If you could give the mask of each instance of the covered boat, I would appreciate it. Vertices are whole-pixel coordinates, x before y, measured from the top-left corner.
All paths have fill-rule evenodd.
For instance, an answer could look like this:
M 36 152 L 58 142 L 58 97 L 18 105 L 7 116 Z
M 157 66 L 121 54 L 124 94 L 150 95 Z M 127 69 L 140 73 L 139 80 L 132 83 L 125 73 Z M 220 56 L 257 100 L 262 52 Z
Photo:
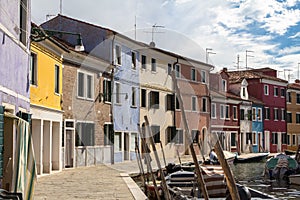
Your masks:
M 267 160 L 265 167 L 265 175 L 271 179 L 274 178 L 279 179 L 283 179 L 288 177 L 289 175 L 294 174 L 295 174 L 298 167 L 298 164 L 296 160 L 285 154 L 283 154 L 281 153 L 274 157 Z

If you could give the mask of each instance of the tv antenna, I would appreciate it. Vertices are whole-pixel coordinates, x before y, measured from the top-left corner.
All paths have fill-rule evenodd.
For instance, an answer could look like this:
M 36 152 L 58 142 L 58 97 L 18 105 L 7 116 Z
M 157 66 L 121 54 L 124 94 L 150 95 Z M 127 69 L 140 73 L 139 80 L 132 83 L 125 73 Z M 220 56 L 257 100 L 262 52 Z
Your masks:
M 151 33 L 152 34 L 152 38 L 151 43 L 155 44 L 154 43 L 154 33 L 165 33 L 163 32 L 156 31 L 157 28 L 165 28 L 165 27 L 160 25 L 156 25 L 156 22 L 153 26 L 152 24 L 152 31 L 150 32 L 145 32 L 147 33 Z

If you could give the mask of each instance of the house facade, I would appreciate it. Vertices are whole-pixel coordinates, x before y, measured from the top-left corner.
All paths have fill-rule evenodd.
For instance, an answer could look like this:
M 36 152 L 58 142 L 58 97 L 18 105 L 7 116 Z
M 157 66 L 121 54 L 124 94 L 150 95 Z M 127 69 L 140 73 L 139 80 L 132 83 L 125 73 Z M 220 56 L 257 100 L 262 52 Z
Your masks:
M 300 141 L 300 90 L 300 84 L 299 80 L 297 80 L 293 83 L 288 84 L 287 88 L 286 105 L 287 113 L 286 117 L 287 127 L 287 149 L 290 150 L 296 151 L 298 148 Z
M 229 77 L 226 70 L 224 70 L 219 73 L 215 74 L 211 74 L 210 78 L 211 82 L 210 84 L 211 106 L 211 141 L 212 147 L 218 138 L 223 149 L 228 151 L 235 152 L 239 152 L 240 136 L 240 126 L 239 113 L 241 101 L 241 98 L 228 90 L 229 88 Z
M 62 55 L 68 52 L 68 49 L 67 49 L 51 38 L 44 40 L 37 40 L 38 36 L 36 38 L 32 38 L 31 46 L 30 73 L 30 111 L 32 115 L 32 134 L 38 175 L 49 174 L 53 171 L 62 171 L 62 153 L 61 149 L 62 139 L 62 120 L 63 116 L 62 105 L 62 67 L 63 69 L 62 60 Z M 40 28 L 32 24 L 32 32 L 38 31 Z
M 0 44 L 0 97 L 0 174 L 1 188 L 11 190 L 13 174 L 16 167 L 16 163 L 11 161 L 15 160 L 16 154 L 15 150 L 19 147 L 15 145 L 17 141 L 16 133 L 18 117 L 25 119 L 30 122 L 29 80 L 29 62 L 30 54 L 29 47 L 30 25 L 31 17 L 30 0 L 22 0 L 18 1 L 1 1 L 0 18 L 0 37 L 2 42 Z

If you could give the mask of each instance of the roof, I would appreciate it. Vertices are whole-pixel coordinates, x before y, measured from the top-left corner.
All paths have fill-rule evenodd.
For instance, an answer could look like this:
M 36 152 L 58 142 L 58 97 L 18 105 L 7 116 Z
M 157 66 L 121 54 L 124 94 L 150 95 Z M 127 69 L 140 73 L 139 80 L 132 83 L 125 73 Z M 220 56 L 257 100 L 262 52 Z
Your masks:
M 266 79 L 281 82 L 288 83 L 288 81 L 272 76 L 270 76 L 263 73 L 271 70 L 276 71 L 276 70 L 269 68 L 262 68 L 260 69 L 251 70 L 237 71 L 231 71 L 226 73 L 229 75 L 229 79 L 230 83 L 237 83 L 241 82 L 244 78 L 247 79 Z
M 93 24 L 83 21 L 73 18 L 59 14 L 57 16 L 41 24 L 41 26 L 46 26 L 47 24 L 48 23 L 55 20 L 59 18 L 64 18 L 64 19 L 73 21 L 78 23 L 87 25 L 93 28 L 98 29 L 102 31 L 106 31 L 112 34 L 113 35 L 117 35 L 131 42 L 146 48 L 152 49 L 154 50 L 168 55 L 177 58 L 190 61 L 203 65 L 207 66 L 211 68 L 214 68 L 214 66 L 210 64 L 205 63 L 197 60 L 180 55 L 173 52 L 167 51 L 169 50 L 164 50 L 159 48 L 153 47 L 145 43 L 138 41 L 132 39 L 111 29 L 97 25 Z
M 293 89 L 300 90 L 300 84 L 298 83 L 290 83 L 292 84 L 288 84 L 287 88 L 289 89 Z

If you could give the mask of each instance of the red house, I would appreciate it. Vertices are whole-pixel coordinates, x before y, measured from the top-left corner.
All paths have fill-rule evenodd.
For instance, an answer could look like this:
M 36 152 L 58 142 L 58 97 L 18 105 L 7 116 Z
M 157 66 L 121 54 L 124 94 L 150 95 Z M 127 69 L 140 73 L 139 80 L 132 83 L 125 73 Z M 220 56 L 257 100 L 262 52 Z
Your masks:
M 263 68 L 259 69 L 255 69 L 242 71 L 232 71 L 227 73 L 231 81 L 242 79 L 246 79 L 248 83 L 248 90 L 249 96 L 256 98 L 264 103 L 264 112 L 263 110 L 264 125 L 263 142 L 265 150 L 272 152 L 280 152 L 284 151 L 287 147 L 286 140 L 287 136 L 286 115 L 286 91 L 288 82 L 284 80 L 277 77 L 277 71 L 273 69 L 269 68 Z

